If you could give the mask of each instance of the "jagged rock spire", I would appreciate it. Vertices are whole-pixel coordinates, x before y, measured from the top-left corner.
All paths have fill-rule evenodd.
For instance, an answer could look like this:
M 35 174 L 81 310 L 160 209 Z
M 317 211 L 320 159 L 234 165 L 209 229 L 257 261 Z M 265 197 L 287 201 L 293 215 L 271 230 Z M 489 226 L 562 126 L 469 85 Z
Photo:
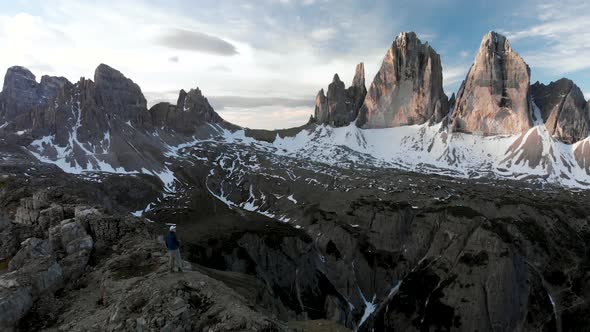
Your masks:
M 539 108 L 543 122 L 552 136 L 566 143 L 574 143 L 587 137 L 590 126 L 590 117 L 585 98 L 580 88 L 569 79 L 563 78 L 555 82 L 551 82 L 548 86 L 537 82 L 531 86 L 531 94 L 534 102 Z
M 457 104 L 453 113 L 453 121 L 452 126 L 455 131 L 485 135 L 516 134 L 524 132 L 532 127 L 531 108 L 529 92 L 530 72 L 529 67 L 517 53 L 513 51 L 506 37 L 494 32 L 489 32 L 482 40 L 478 54 L 457 96 Z
M 355 73 L 352 84 L 347 90 L 345 85 L 340 79 L 339 75 L 335 74 L 331 83 L 328 88 L 326 96 L 323 89 L 319 91 L 316 97 L 315 118 L 317 123 L 322 124 L 329 124 L 337 127 L 346 126 L 356 119 L 359 109 L 365 97 L 366 93 L 364 68 L 364 64 L 361 63 L 356 66 Z
M 442 69 L 440 57 L 427 43 L 422 43 L 414 32 L 403 32 L 396 39 L 384 58 L 383 62 L 370 87 L 356 123 L 363 128 L 382 128 L 425 123 L 429 121 L 440 121 L 448 111 L 448 100 L 442 88 Z

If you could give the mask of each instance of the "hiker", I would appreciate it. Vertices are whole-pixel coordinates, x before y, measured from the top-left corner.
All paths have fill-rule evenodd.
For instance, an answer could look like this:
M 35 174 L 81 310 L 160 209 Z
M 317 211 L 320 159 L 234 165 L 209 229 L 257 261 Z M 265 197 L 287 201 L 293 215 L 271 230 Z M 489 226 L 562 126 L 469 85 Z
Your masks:
M 182 267 L 182 260 L 180 255 L 179 246 L 179 242 L 176 236 L 176 226 L 172 225 L 169 229 L 170 232 L 166 238 L 166 247 L 168 248 L 169 258 L 169 262 L 170 272 L 174 272 L 178 271 L 183 272 Z

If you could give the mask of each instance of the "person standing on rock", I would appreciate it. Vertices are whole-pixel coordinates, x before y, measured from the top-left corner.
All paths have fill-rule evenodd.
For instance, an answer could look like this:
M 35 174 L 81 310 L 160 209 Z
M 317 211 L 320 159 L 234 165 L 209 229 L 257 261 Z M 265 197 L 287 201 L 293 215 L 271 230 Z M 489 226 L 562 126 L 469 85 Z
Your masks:
M 176 236 L 176 227 L 174 225 L 170 227 L 168 236 L 166 238 L 166 246 L 168 250 L 169 256 L 169 262 L 170 272 L 174 272 L 178 271 L 183 272 L 182 267 L 182 262 L 179 249 L 179 242 Z

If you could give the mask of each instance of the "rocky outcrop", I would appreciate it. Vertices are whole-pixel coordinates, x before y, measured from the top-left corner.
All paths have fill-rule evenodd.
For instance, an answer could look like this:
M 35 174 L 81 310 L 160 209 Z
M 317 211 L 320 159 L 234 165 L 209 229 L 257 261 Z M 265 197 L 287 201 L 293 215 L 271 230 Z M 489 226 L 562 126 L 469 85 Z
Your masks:
M 332 83 L 328 87 L 327 95 L 325 95 L 323 89 L 319 91 L 316 97 L 316 105 L 314 114 L 316 123 L 323 124 L 329 124 L 336 127 L 346 126 L 356 119 L 358 112 L 367 93 L 365 83 L 364 64 L 361 63 L 357 65 L 352 84 L 347 90 L 344 83 L 340 79 L 337 73 L 334 75 Z
M 96 69 L 94 76 L 95 90 L 93 94 L 94 100 L 98 109 L 105 113 L 118 118 L 124 122 L 130 121 L 132 125 L 140 126 L 147 129 L 151 129 L 151 119 L 147 111 L 146 100 L 139 86 L 129 79 L 125 77 L 122 73 L 111 67 L 101 63 Z
M 185 90 L 181 90 L 176 105 L 165 102 L 159 103 L 150 108 L 150 112 L 154 126 L 158 128 L 176 131 L 188 135 L 193 135 L 198 128 L 208 123 L 224 123 L 224 120 L 216 113 L 202 93 L 200 88 L 192 89 L 187 93 Z
M 379 70 L 372 83 L 359 114 L 357 125 L 363 128 L 381 128 L 420 124 L 430 121 L 438 122 L 448 113 L 448 99 L 442 88 L 442 69 L 440 57 L 427 43 L 423 44 L 413 32 L 407 32 L 399 35 L 387 53 Z
M 325 123 L 329 123 L 329 114 L 327 104 L 327 99 L 325 95 L 324 89 L 321 89 L 316 96 L 315 103 L 315 109 L 314 114 L 315 122 L 321 124 Z
M 63 77 L 43 76 L 40 83 L 37 83 L 35 75 L 25 68 L 20 66 L 9 67 L 5 76 L 3 89 L 0 93 L 0 121 L 2 121 L 15 130 L 30 129 L 45 123 L 45 116 L 44 112 L 48 106 L 52 105 L 63 88 L 71 86 L 71 83 Z
M 73 211 L 71 218 L 58 221 L 40 231 L 40 237 L 31 237 L 19 244 L 17 253 L 9 257 L 8 269 L 0 264 L 0 331 L 61 330 L 87 331 L 91 330 L 128 331 L 217 330 L 289 331 L 273 314 L 258 309 L 257 294 L 265 294 L 265 302 L 272 296 L 260 281 L 252 285 L 239 282 L 249 280 L 225 274 L 226 281 L 234 278 L 240 292 L 233 289 L 222 282 L 207 276 L 205 272 L 193 271 L 189 263 L 183 262 L 185 272 L 181 274 L 168 274 L 168 261 L 163 244 L 157 240 L 157 233 L 150 222 L 138 218 L 108 215 L 104 211 L 83 205 L 62 205 L 63 197 L 41 191 L 22 199 L 16 209 L 35 211 L 60 206 L 62 210 Z M 11 224 L 21 225 L 1 219 L 0 231 Z M 5 193 L 0 191 L 0 201 L 4 202 Z M 92 256 L 96 265 L 88 265 Z M 17 211 L 11 211 L 11 215 L 17 215 Z
M 352 85 L 348 88 L 347 93 L 352 106 L 351 107 L 352 115 L 351 113 L 350 119 L 354 120 L 358 117 L 358 113 L 363 103 L 366 96 L 367 92 L 365 81 L 365 72 L 364 63 L 360 62 L 357 66 L 355 71 L 355 75 L 353 79 Z
M 449 99 L 448 104 L 449 108 L 449 112 L 452 112 L 454 110 L 456 103 L 456 96 L 454 92 Z
M 479 52 L 470 70 L 457 95 L 457 100 L 453 116 L 452 127 L 454 131 L 484 135 L 496 135 L 519 134 L 532 127 L 531 106 L 529 92 L 530 72 L 529 67 L 519 55 L 513 51 L 506 37 L 490 31 L 482 40 Z
M 537 82 L 531 86 L 531 94 L 534 102 L 539 108 L 544 123 L 547 129 L 552 136 L 566 143 L 571 144 L 583 139 L 587 137 L 590 126 L 590 116 L 584 96 L 580 88 L 569 79 L 563 78 L 555 82 L 551 82 L 548 86 Z
M 16 112 L 22 109 L 31 107 L 40 103 L 37 92 L 39 85 L 36 81 L 35 75 L 26 68 L 19 66 L 9 67 L 6 73 L 2 93 L 2 99 L 8 99 L 15 102 L 17 107 L 16 109 L 12 109 L 10 113 Z
M 339 76 L 335 73 L 331 84 L 329 84 L 326 97 L 328 114 L 328 123 L 329 123 L 337 127 L 343 126 L 348 124 L 350 120 L 349 100 L 348 100 L 344 83 L 340 80 Z

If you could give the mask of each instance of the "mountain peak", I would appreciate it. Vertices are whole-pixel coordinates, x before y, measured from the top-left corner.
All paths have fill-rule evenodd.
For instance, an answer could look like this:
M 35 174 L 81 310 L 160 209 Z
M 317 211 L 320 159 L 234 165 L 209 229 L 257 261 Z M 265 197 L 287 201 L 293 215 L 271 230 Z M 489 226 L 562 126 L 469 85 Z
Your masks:
M 532 98 L 535 104 L 540 109 L 541 117 L 549 133 L 554 137 L 565 143 L 571 144 L 586 138 L 590 127 L 590 118 L 586 108 L 586 101 L 581 89 L 571 80 L 566 78 L 562 78 L 547 85 L 538 82 L 532 85 L 530 89 Z
M 358 116 L 357 125 L 363 128 L 382 128 L 421 124 L 431 121 L 439 122 L 448 112 L 448 99 L 442 88 L 442 67 L 440 57 L 427 43 L 422 43 L 414 32 L 402 32 L 396 39 L 384 57 L 382 64 L 370 87 Z
M 22 90 L 35 89 L 38 84 L 36 81 L 36 76 L 28 69 L 22 66 L 13 66 L 8 68 L 4 78 L 4 82 L 3 91 L 13 91 L 8 93 L 13 93 L 15 89 L 18 90 Z
M 353 79 L 352 86 L 357 87 L 365 87 L 365 72 L 364 63 L 362 62 L 356 66 L 355 74 Z
M 517 53 L 513 52 L 506 37 L 495 32 L 489 32 L 483 37 L 480 49 L 463 85 L 457 95 L 457 102 L 453 116 L 453 130 L 484 135 L 502 135 L 519 134 L 532 127 L 531 107 L 529 95 L 530 73 L 529 67 Z
M 341 81 L 338 74 L 336 72 L 333 77 L 332 83 L 333 81 L 333 83 L 336 82 L 341 82 Z
M 480 53 L 484 50 L 494 53 L 508 53 L 513 51 L 508 40 L 505 36 L 493 31 L 489 31 L 483 38 L 480 47 Z
M 102 63 L 95 69 L 94 78 L 95 83 L 99 84 L 99 82 L 109 82 L 115 80 L 122 80 L 127 79 L 121 72 L 105 64 Z

